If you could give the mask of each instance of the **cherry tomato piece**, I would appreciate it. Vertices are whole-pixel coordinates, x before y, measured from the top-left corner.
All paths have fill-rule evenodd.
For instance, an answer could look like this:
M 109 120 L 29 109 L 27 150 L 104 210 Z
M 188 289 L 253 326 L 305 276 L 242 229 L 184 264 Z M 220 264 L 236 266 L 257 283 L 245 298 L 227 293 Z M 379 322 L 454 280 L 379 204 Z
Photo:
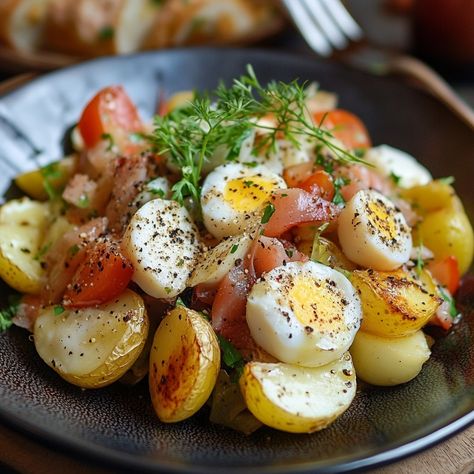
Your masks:
M 125 290 L 131 279 L 133 274 L 133 268 L 130 262 L 121 253 L 119 249 L 115 244 L 108 242 L 99 242 L 89 249 L 85 259 L 78 268 L 71 282 L 68 286 L 64 295 L 63 301 L 65 306 L 75 308 L 79 308 L 98 305 L 102 304 L 118 296 Z
M 370 137 L 366 128 L 362 121 L 355 115 L 343 109 L 337 109 L 325 112 L 317 112 L 313 115 L 314 123 L 329 131 L 349 149 L 366 148 L 371 147 L 371 142 Z

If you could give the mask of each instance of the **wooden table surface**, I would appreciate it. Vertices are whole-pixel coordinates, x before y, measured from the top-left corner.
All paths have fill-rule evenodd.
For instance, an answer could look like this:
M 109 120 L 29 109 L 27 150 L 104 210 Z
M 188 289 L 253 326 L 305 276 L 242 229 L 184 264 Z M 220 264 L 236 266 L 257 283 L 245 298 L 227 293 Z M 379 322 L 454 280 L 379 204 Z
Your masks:
M 0 473 L 43 474 L 80 474 L 84 473 L 97 474 L 112 474 L 112 470 L 86 463 L 63 453 L 46 448 L 35 442 L 0 424 Z M 370 471 L 374 474 L 465 474 L 474 473 L 474 425 L 466 430 L 430 449 L 393 464 Z M 351 3 L 356 18 L 361 24 L 369 37 L 376 38 L 380 42 L 392 45 L 396 42 L 396 46 L 401 48 L 405 47 L 408 30 L 406 21 L 400 20 L 392 20 L 381 27 L 373 20 L 375 15 L 380 14 L 379 7 L 381 0 L 359 0 Z M 455 85 L 456 89 L 474 106 L 474 83 L 463 81 Z M 291 36 L 289 41 L 295 45 L 295 49 L 300 50 L 302 46 L 295 36 Z M 376 20 L 380 21 L 379 15 Z

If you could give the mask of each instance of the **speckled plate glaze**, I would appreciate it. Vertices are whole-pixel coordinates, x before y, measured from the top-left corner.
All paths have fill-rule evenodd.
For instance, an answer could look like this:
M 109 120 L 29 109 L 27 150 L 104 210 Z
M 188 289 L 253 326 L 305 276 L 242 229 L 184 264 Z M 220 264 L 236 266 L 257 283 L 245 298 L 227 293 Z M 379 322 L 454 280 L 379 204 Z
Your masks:
M 433 347 L 433 356 L 413 382 L 392 388 L 364 388 L 346 413 L 326 430 L 310 435 L 292 435 L 264 429 L 249 437 L 208 424 L 206 409 L 185 423 L 162 425 L 153 414 L 145 383 L 131 389 L 118 385 L 96 391 L 83 391 L 64 382 L 39 359 L 25 331 L 15 328 L 0 336 L 0 417 L 3 422 L 53 447 L 121 469 L 160 472 L 266 472 L 341 472 L 393 461 L 439 441 L 474 421 L 474 315 L 467 314 L 462 323 L 446 337 L 439 339 Z M 438 176 L 455 175 L 457 188 L 468 208 L 474 209 L 474 134 L 431 97 L 391 79 L 369 76 L 332 63 L 264 51 L 203 49 L 143 54 L 130 57 L 103 59 L 44 76 L 0 100 L 0 193 L 11 195 L 10 180 L 16 173 L 61 157 L 63 132 L 75 122 L 85 102 L 102 86 L 122 83 L 136 102 L 144 116 L 152 115 L 161 88 L 168 94 L 181 89 L 212 89 L 220 78 L 229 81 L 243 72 L 247 63 L 252 63 L 262 81 L 273 79 L 290 80 L 296 77 L 319 82 L 324 88 L 339 93 L 341 106 L 357 113 L 367 124 L 375 143 L 388 143 L 414 154 Z M 0 288 L 1 305 L 6 303 L 7 287 Z

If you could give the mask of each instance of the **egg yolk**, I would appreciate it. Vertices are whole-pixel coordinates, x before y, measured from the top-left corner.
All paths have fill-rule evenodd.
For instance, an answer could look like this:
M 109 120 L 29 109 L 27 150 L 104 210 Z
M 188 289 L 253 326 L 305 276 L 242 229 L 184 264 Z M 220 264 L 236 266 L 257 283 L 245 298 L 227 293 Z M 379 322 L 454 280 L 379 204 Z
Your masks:
M 369 224 L 383 237 L 388 240 L 396 238 L 398 233 L 397 230 L 394 217 L 394 209 L 388 208 L 382 201 L 374 200 L 367 201 L 366 207 Z
M 344 320 L 343 316 L 344 302 L 340 292 L 330 280 L 319 282 L 311 278 L 303 277 L 299 277 L 295 279 L 292 287 L 289 292 L 289 304 L 299 322 L 311 333 L 314 329 L 323 330 L 338 331 L 344 328 Z
M 275 182 L 258 176 L 250 176 L 233 179 L 229 181 L 226 185 L 223 195 L 224 199 L 228 202 L 233 209 L 242 213 L 255 211 L 261 207 L 267 202 L 270 194 L 277 186 Z

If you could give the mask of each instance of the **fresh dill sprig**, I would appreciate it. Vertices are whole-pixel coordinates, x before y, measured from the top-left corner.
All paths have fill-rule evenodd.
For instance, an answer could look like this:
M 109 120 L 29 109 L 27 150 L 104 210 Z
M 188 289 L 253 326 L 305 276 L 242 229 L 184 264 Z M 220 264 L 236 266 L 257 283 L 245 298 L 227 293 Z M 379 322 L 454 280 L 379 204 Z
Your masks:
M 185 106 L 179 108 L 164 116 L 156 116 L 154 124 L 153 142 L 158 152 L 167 154 L 172 163 L 181 170 L 181 178 L 172 188 L 174 199 L 181 203 L 190 198 L 200 216 L 201 175 L 204 163 L 218 150 L 223 150 L 226 160 L 231 161 L 238 156 L 243 141 L 257 128 L 266 131 L 255 146 L 254 153 L 269 153 L 276 150 L 278 138 L 283 137 L 295 146 L 300 147 L 300 137 L 304 136 L 315 140 L 316 144 L 324 146 L 331 152 L 335 160 L 342 163 L 365 162 L 338 145 L 329 131 L 320 128 L 320 124 L 315 124 L 306 108 L 306 83 L 300 84 L 295 80 L 289 83 L 273 81 L 265 87 L 259 82 L 252 67 L 247 65 L 247 74 L 235 80 L 232 86 L 228 87 L 221 83 L 215 92 L 216 100 L 212 101 L 208 95 L 196 95 L 195 99 Z M 275 123 L 256 123 L 264 116 L 271 116 Z

